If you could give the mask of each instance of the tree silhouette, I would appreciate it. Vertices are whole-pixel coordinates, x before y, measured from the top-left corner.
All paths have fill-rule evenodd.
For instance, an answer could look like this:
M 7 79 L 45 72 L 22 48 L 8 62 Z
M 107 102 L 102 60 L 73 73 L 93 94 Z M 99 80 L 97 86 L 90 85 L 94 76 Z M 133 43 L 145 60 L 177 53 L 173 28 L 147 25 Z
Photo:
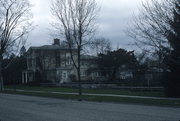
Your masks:
M 136 40 L 135 42 L 137 46 L 138 46 L 144 50 L 149 50 L 147 51 L 152 52 L 158 55 L 159 65 L 159 66 L 164 63 L 167 66 L 163 66 L 165 71 L 170 71 L 171 73 L 165 75 L 170 75 L 165 79 L 169 81 L 167 85 L 174 85 L 169 88 L 168 86 L 167 90 L 171 89 L 173 93 L 170 94 L 174 94 L 171 96 L 180 96 L 180 86 L 178 78 L 178 74 L 180 71 L 180 1 L 178 0 L 166 0 L 162 1 L 152 0 L 149 2 L 143 3 L 143 5 L 140 16 L 139 16 L 134 19 L 134 23 L 133 28 L 129 29 L 128 32 L 129 35 Z M 172 95 L 167 94 L 170 96 Z
M 56 22 L 54 27 L 61 36 L 62 34 L 67 43 L 71 54 L 71 58 L 74 66 L 77 71 L 77 77 L 79 84 L 79 94 L 80 96 L 82 92 L 81 85 L 80 67 L 81 67 L 80 63 L 81 53 L 84 46 L 90 42 L 88 41 L 92 39 L 91 38 L 95 30 L 95 19 L 97 15 L 97 5 L 95 0 L 54 0 L 52 6 L 52 13 L 56 19 L 58 21 Z M 74 53 L 72 50 L 75 48 L 77 48 L 77 53 L 75 56 Z
M 167 37 L 170 44 L 172 48 L 170 52 L 166 57 L 165 62 L 167 66 L 170 71 L 170 72 L 166 74 L 166 93 L 169 97 L 170 96 L 180 97 L 180 82 L 179 78 L 180 68 L 180 1 L 176 1 L 178 2 L 175 2 L 175 5 L 173 13 L 173 18 L 170 22 L 171 27 L 171 31 L 168 32 L 168 36 Z
M 1 90 L 3 90 L 3 79 L 2 70 L 3 70 L 2 66 L 3 58 L 5 55 L 6 54 L 12 52 L 14 48 L 18 48 L 23 40 L 24 40 L 25 36 L 30 32 L 32 23 L 31 24 L 30 18 L 32 18 L 30 11 L 30 7 L 31 7 L 28 1 L 29 0 L 0 0 L 0 80 Z

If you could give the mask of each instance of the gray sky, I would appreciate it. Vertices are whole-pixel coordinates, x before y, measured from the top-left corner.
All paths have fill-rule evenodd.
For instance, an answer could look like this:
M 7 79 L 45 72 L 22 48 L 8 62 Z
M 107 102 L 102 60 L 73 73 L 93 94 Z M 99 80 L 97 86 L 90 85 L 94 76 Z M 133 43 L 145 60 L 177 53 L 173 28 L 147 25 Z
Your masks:
M 115 48 L 118 46 L 121 48 L 131 49 L 133 48 L 127 45 L 131 42 L 132 42 L 132 39 L 127 36 L 124 32 L 127 26 L 132 20 L 132 15 L 138 13 L 138 9 L 140 6 L 142 0 L 98 0 L 98 5 L 100 6 L 101 10 L 100 10 L 98 19 L 97 23 L 99 26 L 97 32 L 97 36 L 104 37 L 108 39 L 112 42 L 113 47 Z M 34 15 L 34 16 L 33 20 L 35 25 L 37 25 L 35 29 L 29 36 L 28 42 L 27 45 L 30 46 L 38 46 L 46 44 L 50 44 L 52 43 L 52 39 L 49 34 L 49 28 L 51 28 L 50 21 L 52 20 L 52 16 L 50 10 L 50 6 L 51 0 L 30 0 L 30 1 L 34 6 L 32 7 L 32 11 Z

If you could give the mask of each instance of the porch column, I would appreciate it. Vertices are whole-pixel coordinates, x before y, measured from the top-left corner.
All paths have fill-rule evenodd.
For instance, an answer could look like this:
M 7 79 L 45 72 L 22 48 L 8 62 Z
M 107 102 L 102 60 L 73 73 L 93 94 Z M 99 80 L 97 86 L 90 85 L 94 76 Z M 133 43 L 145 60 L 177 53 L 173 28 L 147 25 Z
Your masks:
M 22 72 L 22 84 L 24 84 L 24 72 Z
M 28 72 L 25 73 L 26 77 L 25 82 L 27 85 L 28 79 Z

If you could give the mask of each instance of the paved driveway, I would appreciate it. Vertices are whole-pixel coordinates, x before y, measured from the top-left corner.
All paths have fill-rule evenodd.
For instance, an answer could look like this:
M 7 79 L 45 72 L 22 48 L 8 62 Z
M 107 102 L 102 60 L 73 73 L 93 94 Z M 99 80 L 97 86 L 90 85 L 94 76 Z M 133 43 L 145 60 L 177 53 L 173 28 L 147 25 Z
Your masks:
M 1 94 L 0 92 L 0 121 L 179 121 L 180 119 L 180 108 L 157 107 L 151 106 L 150 106 L 123 104 L 103 103 L 91 102 L 81 101 L 83 102 L 68 100 L 63 100 L 57 99 L 45 98 L 30 96 L 13 95 L 7 94 Z

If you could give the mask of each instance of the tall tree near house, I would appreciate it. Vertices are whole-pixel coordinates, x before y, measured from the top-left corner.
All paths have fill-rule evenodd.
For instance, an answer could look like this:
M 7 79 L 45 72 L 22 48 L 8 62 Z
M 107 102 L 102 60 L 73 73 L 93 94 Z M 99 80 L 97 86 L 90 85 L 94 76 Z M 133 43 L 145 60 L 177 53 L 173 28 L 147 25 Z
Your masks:
M 170 24 L 171 30 L 168 31 L 167 38 L 172 48 L 172 50 L 170 54 L 170 56 L 172 56 L 169 61 L 171 61 L 170 65 L 169 63 L 169 68 L 173 71 L 180 71 L 180 1 L 178 1 L 174 3 L 175 5 L 173 11 L 173 17 L 171 21 L 169 22 Z
M 158 58 L 159 66 L 164 62 L 162 61 L 167 53 L 169 52 L 168 50 L 170 47 L 169 43 L 166 36 L 167 36 L 168 32 L 171 28 L 170 27 L 169 21 L 172 20 L 172 14 L 173 8 L 172 8 L 174 0 L 149 0 L 151 1 L 147 1 L 142 4 L 142 8 L 139 16 L 135 17 L 132 23 L 132 27 L 130 26 L 127 32 L 128 32 L 128 35 L 135 39 L 135 44 L 139 47 L 144 51 L 146 51 L 150 53 L 156 54 Z
M 166 86 L 165 90 L 167 95 L 169 96 L 180 97 L 180 82 L 179 78 L 180 68 L 180 2 L 179 0 L 174 3 L 173 16 L 172 20 L 170 22 L 171 30 L 169 31 L 168 32 L 167 38 L 172 48 L 172 49 L 168 55 L 166 56 L 165 63 L 166 64 L 168 68 L 171 72 L 167 73 L 165 78 L 166 80 Z
M 1 87 L 0 89 L 2 92 L 3 88 L 3 82 L 2 67 L 3 57 L 4 57 L 6 53 L 11 53 L 12 51 L 12 48 L 16 48 L 17 49 L 25 36 L 28 34 L 31 29 L 32 22 L 31 24 L 30 20 L 31 16 L 32 16 L 30 12 L 30 7 L 31 7 L 28 1 L 29 0 L 0 0 L 0 77 Z M 10 49 L 11 51 L 9 51 Z
M 180 46 L 180 28 L 179 30 L 180 24 L 180 1 L 178 0 L 152 0 L 149 2 L 144 3 L 142 8 L 143 8 L 140 13 L 140 16 L 136 17 L 134 23 L 133 28 L 131 27 L 128 32 L 130 36 L 134 38 L 136 40 L 136 44 L 141 47 L 145 47 L 154 52 L 159 55 L 159 65 L 165 62 L 166 66 L 165 70 L 170 70 L 171 74 L 168 81 L 170 83 L 167 85 L 175 85 L 171 89 L 175 90 L 174 91 L 175 96 L 180 96 L 180 91 L 176 88 L 180 88 L 180 82 L 179 80 L 174 78 L 180 71 L 180 65 L 179 61 L 180 55 L 179 44 Z
M 148 52 L 159 52 L 163 53 L 163 49 L 167 47 L 169 47 L 168 44 L 167 37 L 166 39 L 167 32 L 170 28 L 169 19 L 170 21 L 172 17 L 171 13 L 172 13 L 171 7 L 172 3 L 173 0 L 159 0 L 161 1 L 155 0 L 149 0 L 151 1 L 147 1 L 142 4 L 142 8 L 139 16 L 138 16 L 133 19 L 132 26 L 129 27 L 127 31 L 127 34 L 134 39 L 135 39 L 135 44 L 142 49 L 147 51 Z
M 52 12 L 53 16 L 57 19 L 57 22 L 54 27 L 56 28 L 58 32 L 64 36 L 66 40 L 70 50 L 71 56 L 71 58 L 75 67 L 77 71 L 78 78 L 79 84 L 79 95 L 83 94 L 82 93 L 81 84 L 80 69 L 81 67 L 80 62 L 81 52 L 83 48 L 90 40 L 95 30 L 95 19 L 97 15 L 97 4 L 95 0 L 54 0 L 52 3 Z M 72 51 L 73 47 L 77 48 L 77 62 Z
M 53 57 L 55 56 L 55 53 L 53 52 L 48 56 L 47 54 L 42 51 L 39 51 L 38 56 L 36 59 L 36 63 L 38 68 L 39 73 L 38 71 L 39 75 L 40 73 L 39 77 L 40 75 L 39 79 L 41 80 L 34 80 L 42 83 L 41 81 L 43 81 L 43 83 L 45 83 L 50 80 L 47 80 L 47 72 L 51 67 L 52 69 L 53 63 L 54 65 L 55 61 Z

